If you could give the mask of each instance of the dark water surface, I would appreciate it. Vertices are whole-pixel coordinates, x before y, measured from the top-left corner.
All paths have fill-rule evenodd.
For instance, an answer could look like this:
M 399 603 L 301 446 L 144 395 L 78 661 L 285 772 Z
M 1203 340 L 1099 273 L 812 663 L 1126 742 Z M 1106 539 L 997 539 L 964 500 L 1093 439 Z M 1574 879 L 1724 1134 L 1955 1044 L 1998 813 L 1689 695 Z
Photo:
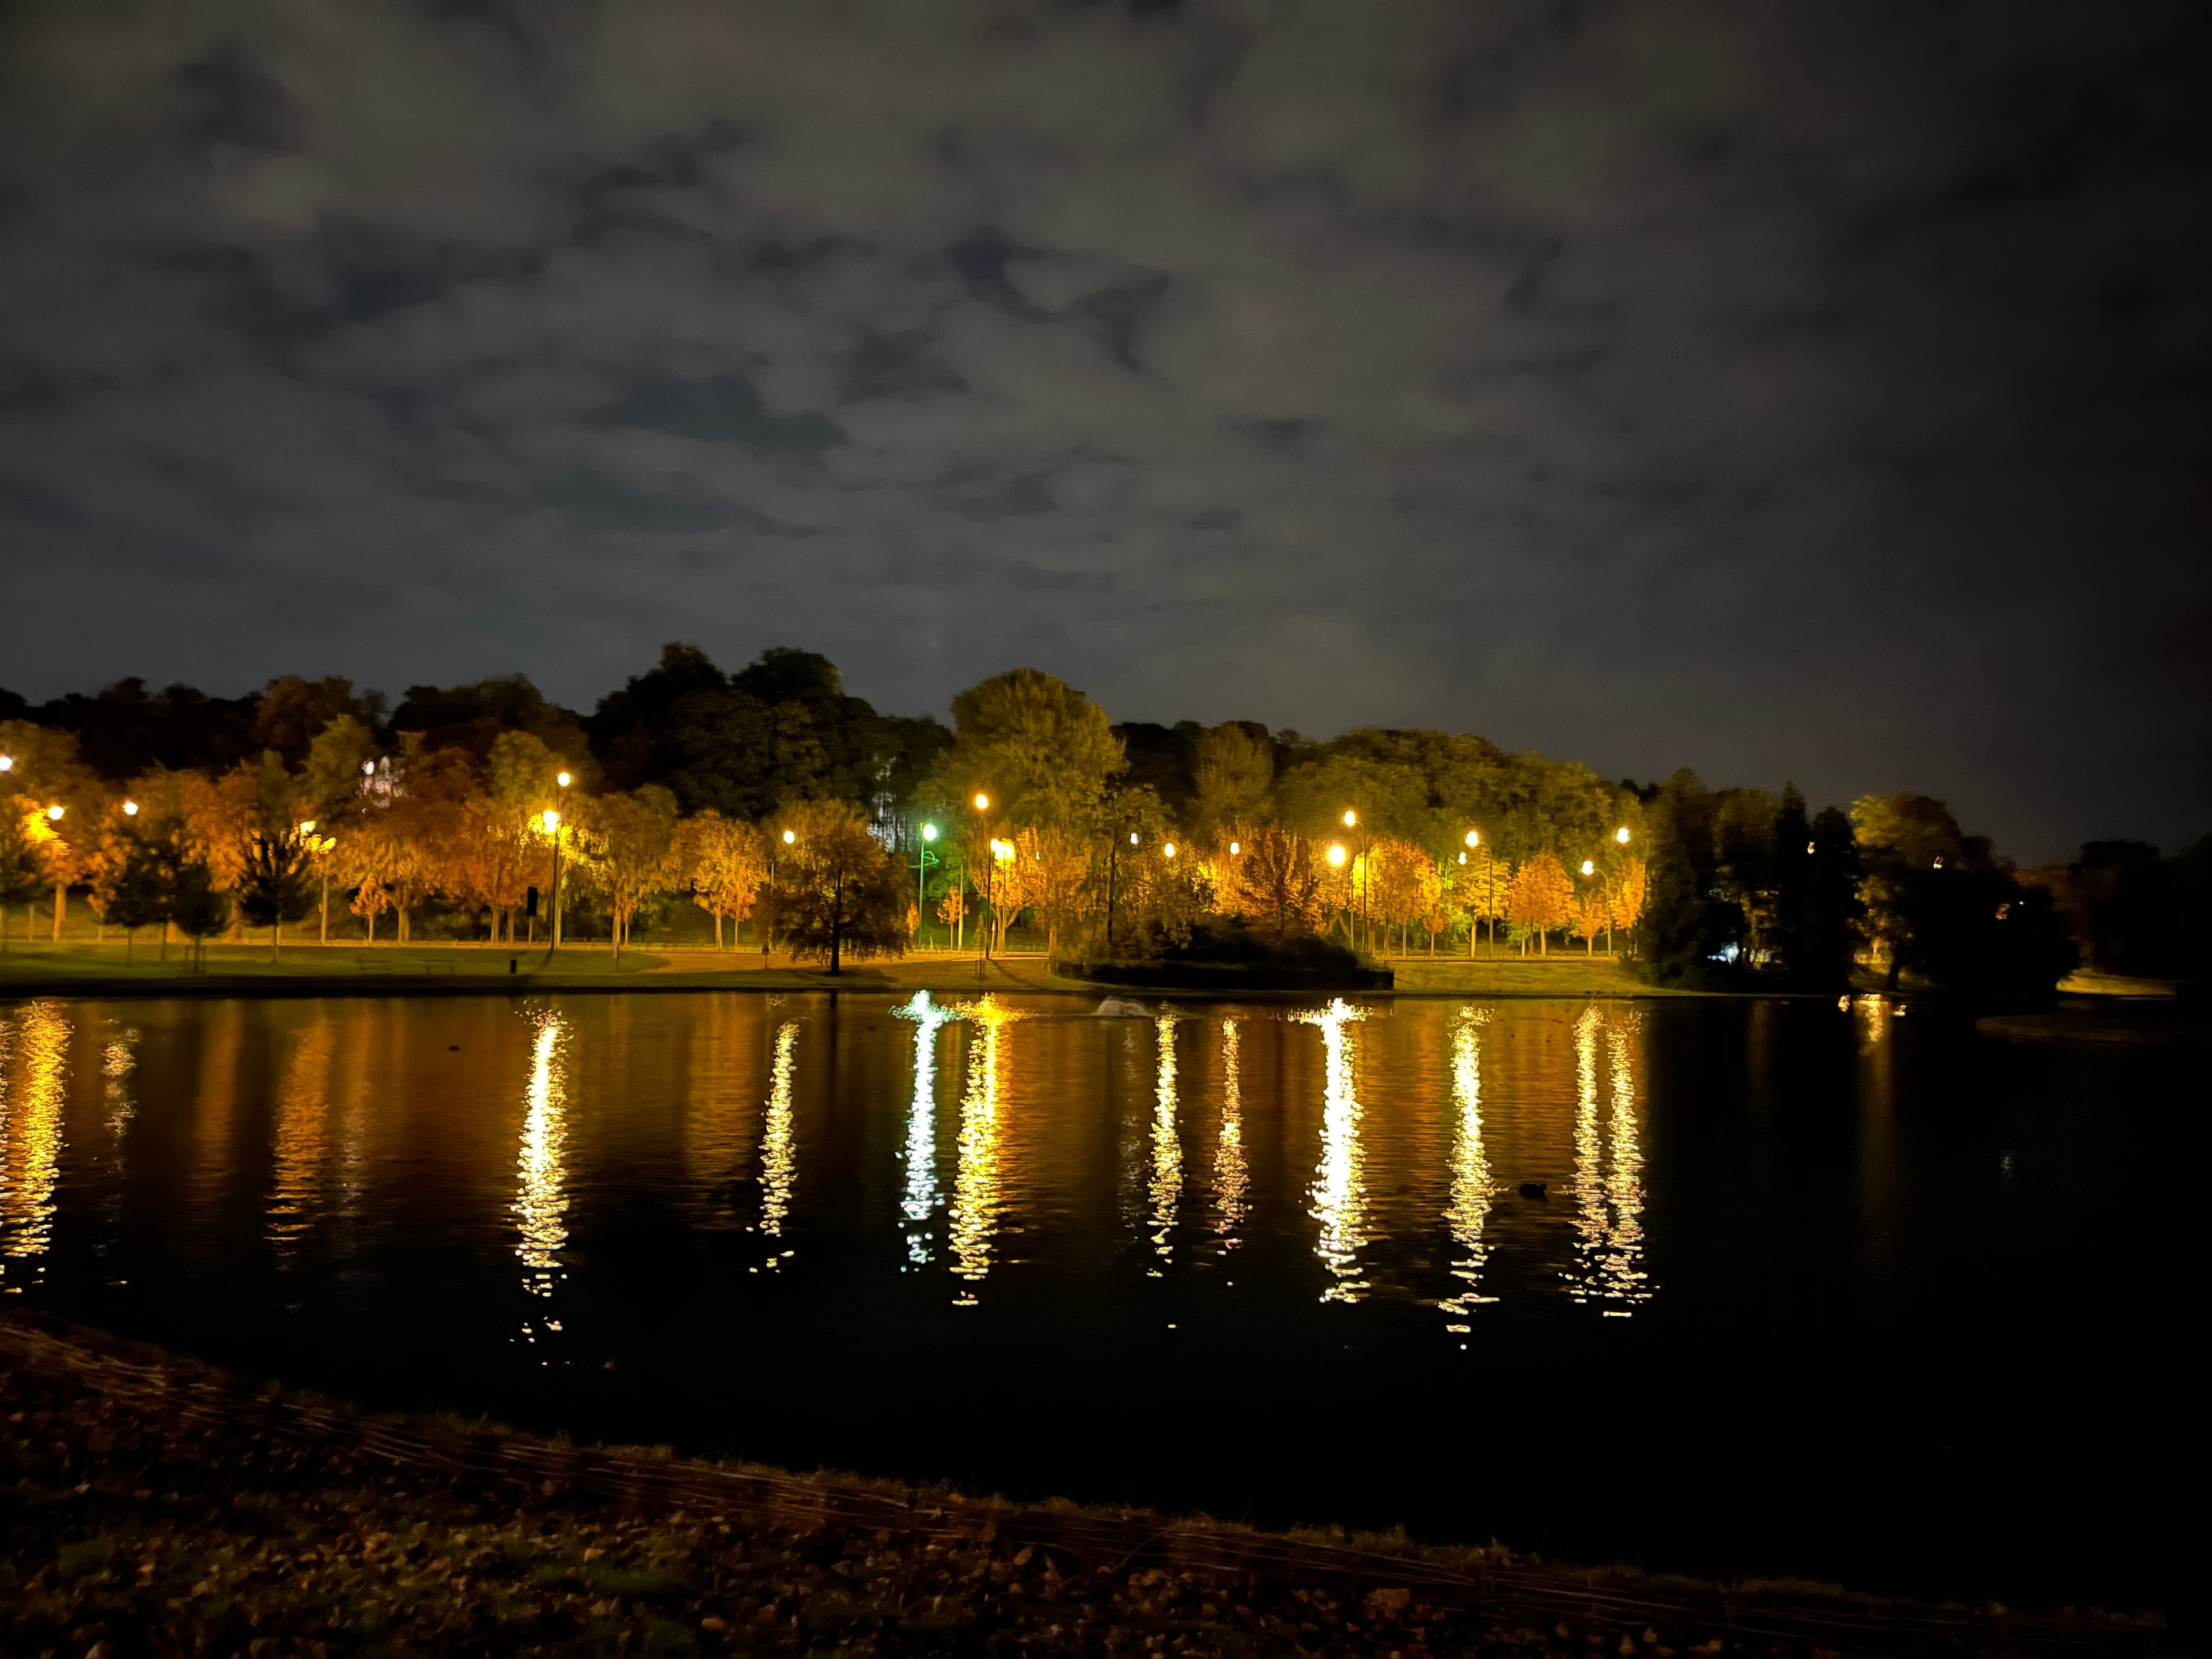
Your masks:
M 1171 1019 L 1098 1019 L 1062 999 L 892 1012 L 888 997 L 733 995 L 0 1005 L 0 1287 L 64 1316 L 380 1406 L 479 1412 L 537 1430 L 957 1483 L 1016 1495 L 1127 1499 L 1269 1522 L 1331 1521 L 1708 1572 L 1787 1572 L 1872 1587 L 2190 1611 L 2195 1539 L 2160 1514 L 2200 1490 L 2206 1083 L 2185 1054 L 2016 1049 L 1880 1003 L 1408 1001 L 1364 1009 L 1182 1004 Z

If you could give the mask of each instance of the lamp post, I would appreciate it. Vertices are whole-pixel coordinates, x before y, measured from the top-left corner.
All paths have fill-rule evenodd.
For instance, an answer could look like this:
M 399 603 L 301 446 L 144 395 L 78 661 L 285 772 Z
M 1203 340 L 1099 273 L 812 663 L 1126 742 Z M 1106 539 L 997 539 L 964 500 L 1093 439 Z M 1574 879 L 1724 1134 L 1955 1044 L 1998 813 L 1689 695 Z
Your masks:
M 52 941 L 58 945 L 62 938 L 66 902 L 67 882 L 66 874 L 58 874 L 55 880 L 55 908 L 52 936 Z M 46 809 L 46 815 L 51 824 L 58 825 L 66 815 L 66 807 L 56 803 Z M 59 867 L 66 871 L 65 860 Z M 57 830 L 56 838 L 60 839 Z
M 990 956 L 991 929 L 996 917 L 992 908 L 993 871 L 998 842 L 994 836 L 990 840 L 988 850 L 992 856 L 986 862 L 985 914 L 981 926 L 981 948 L 979 961 L 979 977 Z M 986 822 L 981 816 L 989 811 L 990 800 L 987 793 L 978 792 L 972 799 L 972 805 L 979 818 L 979 827 Z
M 927 870 L 941 860 L 927 845 L 938 838 L 938 828 L 933 823 L 926 823 L 921 827 L 920 842 L 916 849 L 915 866 L 917 876 L 916 927 L 917 941 L 921 935 L 925 911 Z
M 1371 947 L 1371 929 L 1368 918 L 1368 895 L 1374 879 L 1371 855 L 1372 834 L 1361 824 L 1356 811 L 1348 808 L 1343 812 L 1341 821 L 1346 829 L 1359 828 L 1361 834 L 1361 849 L 1358 864 L 1354 870 L 1354 890 L 1356 927 L 1359 933 L 1368 935 Z M 1358 878 L 1361 869 L 1364 871 L 1364 885 Z M 1353 941 L 1355 951 L 1358 946 L 1358 939 L 1356 936 Z

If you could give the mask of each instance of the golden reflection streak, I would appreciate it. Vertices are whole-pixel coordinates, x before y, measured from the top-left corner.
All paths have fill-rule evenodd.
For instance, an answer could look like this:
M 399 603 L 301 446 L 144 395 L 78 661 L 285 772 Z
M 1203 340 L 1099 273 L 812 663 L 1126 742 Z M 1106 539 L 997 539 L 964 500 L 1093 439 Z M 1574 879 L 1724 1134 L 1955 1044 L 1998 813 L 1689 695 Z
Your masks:
M 998 1208 L 999 1107 L 1003 1029 L 1020 1017 L 988 995 L 959 1007 L 957 1012 L 973 1026 L 967 1058 L 967 1078 L 962 1103 L 954 1192 L 949 1212 L 949 1232 L 956 1275 L 970 1285 L 981 1282 L 989 1271 Z M 973 1290 L 956 1295 L 954 1305 L 972 1306 L 978 1303 Z
M 1175 1045 L 1176 1019 L 1171 1016 L 1156 1017 L 1156 1060 L 1155 1111 L 1152 1127 L 1152 1173 L 1151 1185 L 1154 1249 L 1164 1263 L 1172 1255 L 1172 1237 L 1182 1179 L 1182 1156 L 1176 1123 L 1178 1107 L 1176 1057 Z M 1153 1268 L 1151 1276 L 1161 1276 L 1161 1268 Z
M 902 1206 L 908 1263 L 916 1267 L 927 1265 L 933 1258 L 928 1223 L 942 1199 L 936 1172 L 935 1115 L 936 1042 L 939 1029 L 953 1017 L 933 1003 L 927 989 L 921 989 L 904 1006 L 892 1011 L 896 1017 L 915 1021 L 913 1084 L 904 1153 L 905 1181 Z
M 1632 1039 L 1640 1029 L 1641 1017 L 1631 1012 L 1609 1020 L 1593 1006 L 1577 1022 L 1577 1100 L 1575 1173 L 1571 1190 L 1576 1201 L 1576 1264 L 1564 1273 L 1575 1302 L 1609 1304 L 1601 1310 L 1608 1317 L 1626 1317 L 1650 1295 L 1643 1266 L 1641 1156 Z M 1609 1054 L 1609 1110 L 1601 1121 L 1599 1110 L 1601 1036 Z
M 558 1252 L 566 1242 L 565 1152 L 569 1024 L 558 1012 L 544 1008 L 531 1015 L 535 1028 L 526 1119 L 520 1139 L 517 1199 L 513 1209 L 520 1227 L 516 1255 L 525 1268 L 524 1288 L 532 1294 L 550 1298 L 561 1264 Z
M 1320 1027 L 1325 1045 L 1325 1089 L 1322 1154 L 1310 1192 L 1312 1217 L 1320 1223 L 1316 1250 L 1332 1279 L 1322 1293 L 1321 1300 L 1356 1303 L 1369 1285 L 1359 1275 L 1358 1253 L 1365 1244 L 1366 1201 L 1364 1176 L 1364 1155 L 1360 1135 L 1362 1109 L 1357 1097 L 1354 1068 L 1356 1051 L 1348 1026 L 1366 1018 L 1365 1012 L 1337 998 L 1325 1010 L 1300 1012 L 1297 1019 Z
M 1595 1295 L 1599 1261 L 1605 1244 L 1606 1224 L 1602 1172 L 1602 1144 L 1598 1105 L 1597 1041 L 1602 1021 L 1597 1008 L 1589 1006 L 1574 1026 L 1577 1090 L 1574 1138 L 1574 1170 L 1570 1190 L 1575 1202 L 1575 1264 L 1565 1271 L 1573 1299 L 1580 1304 Z
M 1640 1035 L 1642 1015 L 1633 1012 L 1616 1013 L 1607 1034 L 1611 1068 L 1611 1164 L 1606 1184 L 1611 1211 L 1604 1280 L 1607 1298 L 1632 1305 L 1648 1300 L 1650 1293 L 1644 1265 L 1642 1164 L 1638 1114 L 1640 1103 L 1634 1068 L 1634 1039 Z M 1606 1309 L 1608 1316 L 1629 1317 L 1632 1308 Z
M 281 1258 L 287 1257 L 313 1224 L 315 1198 L 320 1187 L 329 1108 L 326 1091 L 333 1043 L 332 1023 L 321 1018 L 299 1035 L 289 1062 L 278 1103 L 275 1133 L 275 1171 L 269 1219 L 270 1237 Z
M 1217 1223 L 1224 1249 L 1234 1249 L 1240 1242 L 1240 1230 L 1248 1212 L 1249 1176 L 1243 1145 L 1242 1123 L 1240 1028 L 1237 1020 L 1225 1018 L 1220 1022 L 1224 1071 L 1224 1093 L 1214 1172 Z
M 761 1233 L 770 1240 L 781 1241 L 790 1211 L 795 1179 L 795 1152 L 793 1136 L 793 1088 L 799 1023 L 787 1020 L 777 1028 L 771 1071 L 771 1086 L 763 1132 Z M 773 1268 L 792 1251 L 770 1254 L 766 1263 Z
M 1488 1010 L 1463 1009 L 1453 1028 L 1452 1093 L 1457 1112 L 1451 1164 L 1451 1196 L 1445 1217 L 1452 1237 L 1466 1254 L 1450 1270 L 1464 1288 L 1439 1304 L 1450 1317 L 1446 1328 L 1452 1334 L 1468 1334 L 1472 1307 L 1499 1299 L 1480 1292 L 1481 1277 L 1490 1251 L 1483 1235 L 1495 1190 L 1483 1139 L 1479 1031 L 1490 1015 Z
M 103 1051 L 102 1069 L 106 1113 L 106 1127 L 116 1162 L 120 1164 L 123 1137 L 135 1112 L 135 1102 L 129 1078 L 136 1065 L 135 1046 L 142 1037 L 137 1027 L 125 1027 L 106 1044 Z M 0 1068 L 4 1068 L 4 1054 L 0 1054 Z
M 62 1140 L 62 1110 L 67 1073 L 67 1044 L 74 1029 L 55 1003 L 40 1000 L 24 1007 L 14 1045 L 18 1069 L 4 1121 L 4 1158 L 0 1160 L 0 1219 L 6 1230 L 0 1254 L 16 1260 L 38 1258 L 52 1248 L 57 1206 L 54 1196 Z M 11 1293 L 21 1286 L 5 1285 Z

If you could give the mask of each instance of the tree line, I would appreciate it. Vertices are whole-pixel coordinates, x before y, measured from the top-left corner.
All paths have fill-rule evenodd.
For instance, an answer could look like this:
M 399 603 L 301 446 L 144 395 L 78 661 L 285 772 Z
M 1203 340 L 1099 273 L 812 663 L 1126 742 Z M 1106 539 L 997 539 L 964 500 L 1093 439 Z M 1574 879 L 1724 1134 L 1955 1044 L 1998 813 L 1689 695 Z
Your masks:
M 1616 951 L 1655 982 L 1832 988 L 1870 973 L 1891 983 L 2046 989 L 2073 957 L 2052 885 L 2025 879 L 1933 800 L 1896 794 L 1812 811 L 1796 790 L 1709 789 L 1689 772 L 1646 786 L 1460 733 L 1364 728 L 1322 743 L 1250 722 L 1116 725 L 1083 692 L 1035 669 L 994 675 L 952 699 L 950 721 L 880 714 L 819 654 L 778 648 L 732 673 L 690 645 L 675 645 L 585 714 L 554 705 L 521 675 L 453 687 L 410 686 L 397 706 L 341 678 L 280 678 L 257 696 L 228 700 L 132 680 L 36 706 L 0 691 L 0 918 L 50 897 L 58 921 L 74 892 L 128 940 L 148 927 L 193 942 L 252 929 L 405 942 L 428 917 L 441 932 L 520 945 L 546 939 L 557 885 L 562 927 L 621 948 L 685 902 L 711 916 L 717 946 L 750 943 L 832 964 L 929 942 L 997 950 L 1024 924 L 1062 959 L 1139 958 L 1200 947 L 1225 931 L 1274 939 L 1325 934 L 1364 952 Z

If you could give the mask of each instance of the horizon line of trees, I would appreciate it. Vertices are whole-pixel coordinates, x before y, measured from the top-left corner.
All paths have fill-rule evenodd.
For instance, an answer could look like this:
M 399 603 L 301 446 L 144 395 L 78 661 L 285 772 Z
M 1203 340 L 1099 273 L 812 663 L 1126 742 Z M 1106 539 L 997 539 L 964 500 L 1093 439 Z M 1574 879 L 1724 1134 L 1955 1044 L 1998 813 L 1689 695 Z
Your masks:
M 1621 949 L 1654 981 L 1833 988 L 1870 972 L 1889 983 L 2045 992 L 2075 960 L 2064 883 L 2023 876 L 1929 798 L 1889 794 L 1813 812 L 1797 790 L 1710 789 L 1687 770 L 1648 786 L 1443 731 L 1362 729 L 1322 743 L 1251 722 L 1116 725 L 1080 690 L 1030 668 L 994 676 L 953 698 L 951 722 L 878 714 L 821 655 L 779 648 L 730 673 L 691 645 L 669 644 L 658 663 L 582 714 L 552 703 L 520 674 L 457 687 L 410 686 L 397 708 L 337 677 L 278 678 L 256 696 L 227 700 L 131 680 L 36 706 L 0 690 L 0 946 L 9 907 L 84 895 L 103 925 L 202 940 L 228 930 L 295 927 L 327 902 L 374 939 L 409 939 L 425 906 L 465 915 L 477 936 L 512 942 L 561 859 L 569 917 L 588 914 L 616 952 L 678 901 L 697 904 L 722 933 L 828 962 L 903 951 L 933 924 L 961 945 L 974 927 L 993 949 L 1025 917 L 1055 957 L 1140 957 L 1202 946 L 1213 932 L 1333 936 L 1358 951 Z

